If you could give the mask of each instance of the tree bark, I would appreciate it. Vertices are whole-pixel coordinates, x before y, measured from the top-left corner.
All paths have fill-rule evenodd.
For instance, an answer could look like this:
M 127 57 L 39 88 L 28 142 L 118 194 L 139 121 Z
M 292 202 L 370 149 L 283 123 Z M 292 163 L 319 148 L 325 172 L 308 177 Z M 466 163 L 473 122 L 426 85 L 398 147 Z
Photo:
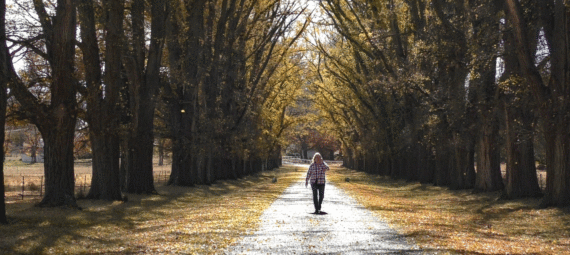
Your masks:
M 43 138 L 45 142 L 44 151 L 45 196 L 38 206 L 45 207 L 50 207 L 66 205 L 73 207 L 78 207 L 75 200 L 74 188 L 75 188 L 74 164 L 73 149 L 73 143 L 75 132 L 75 118 L 61 118 L 56 128 L 41 128 Z
M 87 197 L 92 199 L 123 200 L 120 170 L 120 162 L 119 109 L 118 105 L 120 89 L 124 86 L 121 77 L 123 30 L 122 25 L 124 14 L 124 1 L 108 1 L 103 1 L 103 8 L 108 18 L 105 24 L 105 83 L 104 90 L 101 81 L 102 73 L 99 57 L 99 49 L 96 30 L 94 6 L 92 1 L 81 1 L 78 9 L 81 25 L 81 32 L 83 55 L 83 62 L 85 67 L 87 87 L 87 105 L 88 111 L 87 118 L 93 155 L 93 159 L 91 187 Z
M 522 113 L 522 109 L 505 108 L 506 126 L 506 133 L 507 167 L 506 171 L 507 177 L 507 184 L 505 192 L 506 198 L 511 199 L 529 197 L 536 197 L 542 194 L 539 186 L 538 181 L 534 158 L 532 119 L 529 115 L 531 113 Z
M 473 140 L 468 134 L 464 133 L 462 134 L 455 134 L 454 138 L 456 143 L 454 147 L 455 147 L 455 174 L 451 176 L 453 177 L 449 188 L 458 190 L 461 189 L 468 189 L 473 188 L 476 181 L 475 175 L 474 162 L 474 152 L 475 148 Z
M 6 96 L 9 79 L 8 81 L 9 74 L 7 65 L 10 60 L 7 56 L 8 52 L 6 41 L 5 19 L 6 15 L 6 0 L 0 0 L 0 151 L 4 152 L 5 129 L 6 115 Z M 3 152 L 0 156 L 0 224 L 8 224 L 6 213 L 5 197 L 4 174 L 4 162 L 5 156 Z
M 535 98 L 536 102 L 541 102 L 539 109 L 545 126 L 545 134 L 547 158 L 547 185 L 542 206 L 565 206 L 570 205 L 570 137 L 568 133 L 570 129 L 570 100 L 569 95 L 570 85 L 568 81 L 569 73 L 568 67 L 569 63 L 569 51 L 567 47 L 569 38 L 568 23 L 569 23 L 568 10 L 564 1 L 554 1 L 553 6 L 553 28 L 547 27 L 546 31 L 553 31 L 553 38 L 547 36 L 548 44 L 551 55 L 551 77 L 549 86 L 545 86 L 539 71 L 533 60 L 533 51 L 530 47 L 530 39 L 527 34 L 528 27 L 522 16 L 522 9 L 518 0 L 505 0 L 505 11 L 512 27 L 516 53 L 521 69 L 522 74 L 529 86 L 530 90 Z
M 46 45 L 53 78 L 51 86 L 51 103 L 47 110 L 43 110 L 27 89 L 21 83 L 13 84 L 14 95 L 21 103 L 34 108 L 36 117 L 32 119 L 40 131 L 45 142 L 44 157 L 45 184 L 46 190 L 45 195 L 39 205 L 49 207 L 65 205 L 77 208 L 74 191 L 75 187 L 73 145 L 77 115 L 77 89 L 74 77 L 74 66 L 76 31 L 76 7 L 73 0 L 58 0 L 53 24 L 45 22 L 41 23 L 47 36 Z M 34 2 L 38 10 L 45 10 L 43 3 Z M 16 76 L 12 69 L 13 82 Z
M 504 185 L 500 167 L 500 151 L 497 145 L 498 127 L 498 122 L 490 120 L 492 121 L 483 121 L 479 130 L 479 136 L 477 148 L 477 172 L 474 190 L 480 192 L 490 192 L 504 189 Z
M 450 157 L 449 155 L 453 155 L 448 147 L 443 145 L 435 145 L 437 146 L 435 158 L 434 181 L 434 185 L 439 186 L 446 186 L 450 184 L 450 176 L 451 168 L 455 165 L 453 161 L 454 157 Z
M 21 110 L 29 116 L 32 123 L 37 126 L 46 145 L 44 151 L 45 156 L 44 165 L 46 194 L 38 206 L 57 206 L 66 205 L 71 207 L 78 208 L 75 200 L 74 189 L 73 141 L 77 114 L 77 104 L 76 99 L 77 89 L 74 77 L 74 66 L 76 27 L 76 14 L 74 1 L 68 0 L 58 0 L 53 23 L 48 19 L 43 1 L 34 1 L 34 6 L 39 19 L 45 39 L 46 59 L 51 68 L 50 99 L 50 106 L 42 105 L 17 75 L 7 49 L 3 49 L 6 59 L 3 64 L 5 72 L 7 68 L 8 75 L 3 77 L 9 79 L 10 90 L 21 105 Z
M 496 50 L 499 40 L 497 31 L 499 27 L 501 6 L 489 1 L 475 1 L 471 3 L 473 10 L 470 16 L 470 21 L 473 27 L 472 47 L 478 56 L 473 61 L 473 74 L 469 83 L 469 100 L 472 105 L 469 109 L 473 112 L 467 114 L 476 117 L 473 126 L 477 153 L 477 172 L 475 184 L 475 192 L 490 192 L 504 189 L 504 185 L 500 167 L 499 121 L 500 106 L 498 85 L 495 80 L 497 59 Z
M 164 89 L 167 98 L 171 119 L 171 132 L 173 136 L 172 163 L 171 175 L 169 181 L 169 185 L 186 186 L 191 186 L 195 184 L 201 184 L 202 178 L 200 174 L 201 170 L 199 151 L 196 149 L 198 137 L 194 136 L 196 129 L 197 108 L 195 84 L 185 82 L 188 77 L 186 72 L 188 65 L 195 65 L 197 61 L 187 62 L 184 56 L 187 49 L 179 38 L 183 36 L 181 29 L 183 29 L 177 17 L 180 14 L 176 11 L 179 7 L 173 4 L 170 7 L 173 11 L 168 20 L 166 38 L 168 50 L 168 60 L 171 72 L 170 79 L 170 86 L 165 86 Z
M 133 130 L 129 145 L 129 151 L 132 155 L 132 164 L 127 171 L 127 192 L 136 193 L 157 193 L 154 187 L 153 170 L 154 120 L 154 112 L 156 105 L 155 99 L 160 85 L 160 71 L 162 55 L 166 31 L 165 26 L 168 14 L 166 1 L 156 0 L 151 1 L 151 37 L 148 56 L 145 70 L 144 39 L 144 0 L 134 0 L 131 15 L 133 19 L 133 45 L 134 51 L 127 66 L 131 94 L 133 121 Z
M 158 166 L 162 166 L 164 165 L 165 151 L 165 142 L 163 138 L 159 138 L 158 141 Z
M 527 197 L 536 197 L 542 194 L 537 177 L 533 145 L 533 133 L 534 113 L 532 109 L 534 104 L 532 97 L 523 91 L 513 93 L 505 92 L 503 96 L 503 104 L 505 120 L 505 132 L 506 142 L 505 146 L 506 152 L 506 166 L 507 182 L 504 197 L 508 199 L 513 199 Z M 503 35 L 505 46 L 505 52 L 504 56 L 505 66 L 505 71 L 501 80 L 504 82 L 509 82 L 516 86 L 526 82 L 520 80 L 520 66 L 514 49 L 515 45 L 513 35 L 511 31 L 505 31 Z

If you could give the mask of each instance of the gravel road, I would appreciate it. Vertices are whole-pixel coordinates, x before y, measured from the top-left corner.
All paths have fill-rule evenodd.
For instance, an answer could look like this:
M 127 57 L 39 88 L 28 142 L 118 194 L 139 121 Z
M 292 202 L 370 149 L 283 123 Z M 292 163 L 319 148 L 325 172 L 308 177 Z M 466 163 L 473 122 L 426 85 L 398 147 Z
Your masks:
M 317 215 L 313 214 L 312 194 L 310 188 L 305 188 L 303 179 L 289 187 L 264 213 L 261 218 L 261 228 L 253 234 L 245 237 L 240 241 L 226 250 L 225 254 L 423 254 L 418 247 L 410 243 L 387 225 L 374 216 L 371 212 L 360 205 L 353 199 L 330 183 L 326 184 L 324 199 L 322 210 L 327 214 Z

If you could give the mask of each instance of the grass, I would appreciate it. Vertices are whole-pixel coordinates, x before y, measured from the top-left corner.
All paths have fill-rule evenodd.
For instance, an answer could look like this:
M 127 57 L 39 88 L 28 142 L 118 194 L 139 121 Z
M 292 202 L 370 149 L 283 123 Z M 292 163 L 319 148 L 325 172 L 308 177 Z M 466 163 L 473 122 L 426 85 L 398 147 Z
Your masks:
M 34 163 L 32 164 L 23 162 L 14 158 L 12 158 L 4 162 L 4 172 L 6 196 L 8 201 L 17 200 L 21 200 L 22 186 L 24 187 L 26 195 L 25 199 L 35 198 L 37 199 L 40 194 L 39 188 L 43 187 L 44 165 L 43 163 Z M 74 168 L 76 191 L 77 194 L 87 192 L 91 183 L 92 171 L 91 160 L 76 160 L 75 163 Z M 165 182 L 170 172 L 171 165 L 168 164 L 160 166 L 157 164 L 159 159 L 155 159 L 153 165 L 155 177 L 155 182 Z
M 52 254 L 71 253 L 108 254 L 149 253 L 153 254 L 172 253 L 195 254 L 210 254 L 219 253 L 241 236 L 255 230 L 258 226 L 258 219 L 266 208 L 294 181 L 298 180 L 305 172 L 290 165 L 274 171 L 268 171 L 238 180 L 220 181 L 211 186 L 183 187 L 157 186 L 160 195 L 147 196 L 130 194 L 128 203 L 85 200 L 78 200 L 79 205 L 85 209 L 80 211 L 66 208 L 37 208 L 29 201 L 6 205 L 10 225 L 0 225 L 0 254 Z M 273 177 L 277 177 L 278 181 L 272 184 Z
M 439 253 L 482 254 L 568 254 L 570 250 L 570 208 L 562 208 L 536 209 L 539 203 L 539 199 L 524 199 L 508 201 L 498 200 L 499 193 L 472 194 L 470 190 L 452 191 L 444 188 L 410 182 L 392 180 L 388 178 L 371 175 L 342 168 L 334 168 L 327 175 L 328 180 L 333 182 L 394 227 L 399 232 L 415 240 L 419 246 L 427 251 L 439 251 Z M 344 181 L 348 176 L 349 182 Z

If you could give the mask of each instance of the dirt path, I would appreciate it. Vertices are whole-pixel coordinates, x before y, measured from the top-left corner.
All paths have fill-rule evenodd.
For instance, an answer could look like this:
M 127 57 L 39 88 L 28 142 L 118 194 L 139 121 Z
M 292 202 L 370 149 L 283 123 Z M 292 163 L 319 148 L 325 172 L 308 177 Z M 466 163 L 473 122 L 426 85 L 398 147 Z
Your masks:
M 227 250 L 226 254 L 359 254 L 423 254 L 417 247 L 408 243 L 385 223 L 373 216 L 371 212 L 360 205 L 353 199 L 330 183 L 326 185 L 322 210 L 328 214 L 315 215 L 312 200 L 312 194 L 310 189 L 304 187 L 304 180 L 300 180 L 288 188 L 264 213 L 261 218 L 262 222 L 261 228 L 252 235 L 247 236 L 238 243 Z

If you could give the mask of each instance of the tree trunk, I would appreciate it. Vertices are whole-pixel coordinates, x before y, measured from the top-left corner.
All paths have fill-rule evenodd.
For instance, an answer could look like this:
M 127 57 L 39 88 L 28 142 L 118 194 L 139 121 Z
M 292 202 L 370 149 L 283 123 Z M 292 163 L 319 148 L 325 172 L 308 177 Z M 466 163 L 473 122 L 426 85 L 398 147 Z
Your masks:
M 119 94 L 123 84 L 121 77 L 123 30 L 122 24 L 124 15 L 124 1 L 108 0 L 102 3 L 108 19 L 104 25 L 106 30 L 105 45 L 105 89 L 101 84 L 101 70 L 98 41 L 96 33 L 95 14 L 93 1 L 82 1 L 78 9 L 81 23 L 81 35 L 83 46 L 83 59 L 88 87 L 87 104 L 88 113 L 87 118 L 93 154 L 92 178 L 90 191 L 86 198 L 112 200 L 122 200 L 120 166 L 120 155 L 119 116 L 118 111 Z
M 470 136 L 465 134 L 461 135 L 456 133 L 454 138 L 456 142 L 455 146 L 455 170 L 452 176 L 452 180 L 450 184 L 450 188 L 458 190 L 461 189 L 468 189 L 473 188 L 476 178 L 475 179 L 474 158 L 474 143 Z M 464 136 L 464 139 L 459 138 Z
M 37 163 L 37 147 L 34 145 L 32 145 L 30 149 L 30 153 L 31 161 L 32 164 Z
M 568 134 L 568 129 L 570 126 L 565 120 L 559 120 L 560 124 L 550 124 L 545 133 L 546 140 L 547 160 L 547 187 L 544 201 L 542 202 L 542 206 L 548 206 L 552 205 L 557 206 L 569 206 L 570 204 L 570 138 Z
M 143 100 L 141 95 L 139 95 L 138 99 L 140 103 L 135 124 L 135 128 L 129 144 L 130 144 L 130 153 L 132 153 L 132 164 L 127 171 L 127 192 L 140 194 L 143 193 L 150 194 L 157 193 L 154 187 L 153 170 L 153 131 L 154 109 L 154 103 L 149 102 L 153 99 L 147 99 L 148 101 Z
M 450 151 L 450 147 L 446 144 L 436 144 L 437 148 L 435 154 L 434 182 L 434 185 L 439 186 L 446 186 L 450 184 L 450 174 L 451 168 L 454 166 L 453 157 L 449 156 L 454 154 Z M 447 139 L 449 141 L 452 139 Z
M 63 118 L 58 126 L 47 129 L 42 129 L 42 136 L 45 142 L 44 153 L 45 196 L 39 204 L 42 207 L 50 207 L 66 205 L 77 208 L 74 191 L 75 185 L 74 167 L 73 146 L 73 142 L 75 131 L 75 118 Z
M 40 102 L 28 89 L 27 85 L 20 80 L 11 62 L 11 57 L 7 55 L 8 60 L 3 64 L 9 68 L 10 90 L 20 104 L 22 110 L 31 116 L 31 120 L 39 129 L 45 143 L 45 156 L 44 165 L 46 194 L 38 206 L 55 206 L 66 205 L 77 208 L 74 193 L 73 141 L 77 116 L 77 84 L 74 76 L 75 68 L 76 24 L 76 8 L 75 1 L 69 0 L 58 0 L 55 10 L 55 17 L 47 17 L 44 1 L 34 1 L 33 3 L 38 15 L 43 18 L 37 19 L 40 23 L 45 40 L 46 60 L 49 64 L 51 69 L 50 98 L 49 106 Z
M 120 144 L 119 142 L 120 154 L 120 163 L 119 172 L 120 178 L 121 190 L 126 190 L 126 175 L 128 167 L 128 164 L 130 164 L 129 158 L 128 147 L 128 140 L 126 139 L 121 139 Z
M 6 41 L 5 20 L 6 4 L 6 0 L 0 0 L 0 71 L 0 151 L 4 152 L 6 112 L 6 96 L 9 79 L 8 81 L 9 74 L 7 64 L 9 60 L 7 56 L 8 52 Z M 4 153 L 0 156 L 0 224 L 8 224 L 6 213 L 5 197 L 4 174 Z
M 171 175 L 168 184 L 180 186 L 193 186 L 199 179 L 192 175 L 191 171 L 196 169 L 198 163 L 196 155 L 191 153 L 193 140 L 192 137 L 191 126 L 194 113 L 192 98 L 187 94 L 193 94 L 188 92 L 183 81 L 184 74 L 179 71 L 184 66 L 182 61 L 183 49 L 179 37 L 181 36 L 180 29 L 176 15 L 173 14 L 169 17 L 166 29 L 167 35 L 168 58 L 170 69 L 173 73 L 170 76 L 170 86 L 163 87 L 168 97 L 167 100 L 171 118 L 171 128 L 173 148 L 172 149 L 172 164 Z M 177 7 L 170 7 L 174 9 Z
M 117 200 L 123 200 L 123 196 L 121 190 L 120 164 L 119 159 L 120 150 L 119 148 L 120 138 L 115 135 L 102 136 L 91 138 L 93 153 L 93 169 L 98 169 L 98 171 L 93 170 L 92 182 L 90 191 L 87 197 L 94 199 Z
M 151 37 L 147 61 L 145 71 L 144 36 L 144 1 L 140 0 L 133 1 L 132 11 L 133 23 L 133 37 L 134 56 L 132 56 L 129 65 L 129 76 L 131 96 L 133 103 L 132 111 L 133 115 L 133 131 L 129 145 L 132 156 L 133 164 L 127 171 L 127 192 L 152 194 L 157 192 L 154 187 L 153 170 L 154 121 L 154 112 L 156 104 L 155 97 L 160 86 L 160 70 L 163 46 L 166 32 L 164 28 L 168 14 L 167 10 L 168 6 L 165 1 L 157 0 L 150 1 L 150 5 L 152 19 L 151 24 Z
M 570 137 L 568 133 L 570 126 L 569 116 L 570 112 L 570 94 L 569 69 L 570 53 L 568 49 L 569 32 L 568 27 L 569 20 L 568 13 L 569 8 L 564 1 L 545 2 L 542 4 L 552 4 L 554 13 L 550 17 L 553 21 L 552 25 L 545 28 L 547 35 L 548 47 L 551 54 L 551 75 L 550 84 L 546 86 L 538 69 L 534 62 L 534 52 L 530 45 L 531 40 L 536 40 L 527 36 L 528 27 L 523 18 L 521 5 L 519 1 L 513 0 L 505 0 L 505 11 L 512 27 L 515 45 L 515 50 L 520 66 L 520 70 L 537 102 L 541 102 L 540 107 L 541 117 L 545 126 L 546 149 L 547 155 L 547 185 L 542 206 L 565 206 L 570 205 Z
M 504 189 L 504 185 L 500 167 L 500 152 L 497 145 L 498 125 L 493 121 L 488 122 L 483 122 L 480 129 L 479 139 L 477 147 L 477 172 L 475 186 L 474 190 L 481 192 L 490 192 Z
M 505 192 L 506 198 L 511 199 L 529 197 L 536 197 L 541 195 L 541 190 L 538 183 L 537 175 L 534 158 L 533 139 L 532 120 L 529 120 L 529 113 L 521 113 L 522 109 L 505 109 L 506 123 L 506 151 L 507 167 L 506 171 L 507 177 L 507 184 Z
M 418 150 L 417 157 L 419 158 L 418 175 L 418 179 L 420 183 L 430 183 L 434 181 L 434 162 L 431 154 L 431 150 L 426 146 L 422 144 L 418 144 Z
M 77 208 L 74 191 L 75 182 L 74 177 L 74 157 L 73 152 L 75 129 L 77 114 L 77 89 L 74 85 L 74 64 L 76 32 L 76 6 L 72 0 L 58 0 L 56 10 L 56 16 L 54 20 L 53 35 L 51 47 L 51 51 L 53 58 L 51 62 L 53 79 L 52 84 L 51 104 L 49 112 L 36 123 L 41 133 L 45 143 L 44 158 L 45 184 L 46 189 L 45 196 L 38 206 L 58 206 L 65 205 Z
M 164 139 L 163 138 L 159 138 L 158 141 L 158 166 L 162 166 L 164 165 L 165 151 L 164 147 L 165 147 L 164 143 Z

